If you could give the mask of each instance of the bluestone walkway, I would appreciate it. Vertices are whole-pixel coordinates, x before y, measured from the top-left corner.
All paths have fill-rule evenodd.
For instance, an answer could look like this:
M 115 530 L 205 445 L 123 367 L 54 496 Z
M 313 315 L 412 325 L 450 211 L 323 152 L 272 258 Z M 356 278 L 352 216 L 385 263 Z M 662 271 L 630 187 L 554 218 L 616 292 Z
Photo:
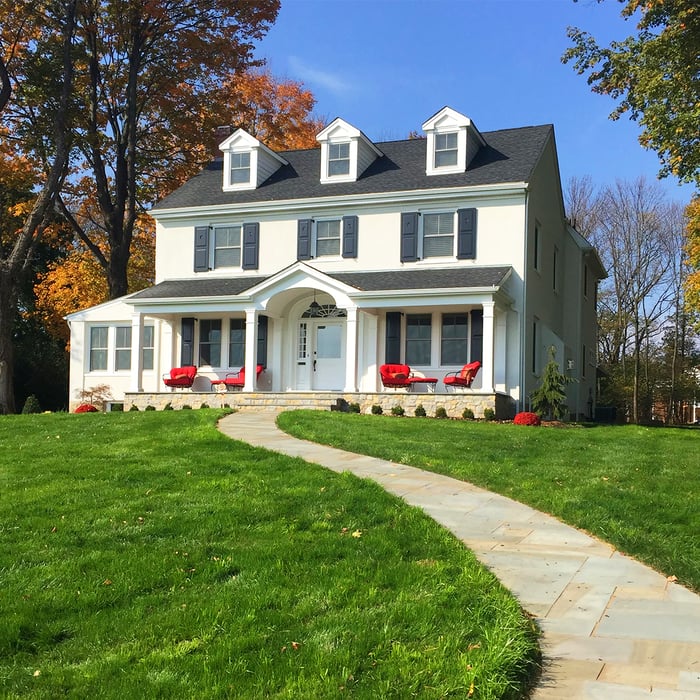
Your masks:
M 645 566 L 617 552 L 614 548 L 529 507 L 461 481 L 415 468 L 311 443 L 288 436 L 275 426 L 275 412 L 238 412 L 222 419 L 219 429 L 229 437 L 312 462 L 338 472 L 346 471 L 375 481 L 410 504 L 419 507 L 456 535 L 516 595 L 524 609 L 536 618 L 543 632 L 544 674 L 532 700 L 632 700 L 651 698 L 662 700 L 700 700 L 700 597 Z

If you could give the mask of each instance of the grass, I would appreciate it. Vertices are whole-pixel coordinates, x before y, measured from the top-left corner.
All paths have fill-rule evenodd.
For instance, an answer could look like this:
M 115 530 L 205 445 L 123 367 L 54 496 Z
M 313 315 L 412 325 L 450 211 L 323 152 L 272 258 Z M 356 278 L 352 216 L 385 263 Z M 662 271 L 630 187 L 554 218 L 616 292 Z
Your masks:
M 9 416 L 0 418 L 0 696 L 4 698 L 291 698 L 522 698 L 537 669 L 537 631 L 515 601 L 457 540 L 419 511 L 386 494 L 378 485 L 227 439 L 215 429 L 218 410 L 143 413 Z
M 531 427 L 483 422 L 431 420 L 299 411 L 281 414 L 278 420 L 280 427 L 295 436 L 415 466 L 477 484 L 551 514 L 606 541 L 691 588 L 700 592 L 700 470 L 698 466 L 700 431 L 629 426 L 564 427 Z

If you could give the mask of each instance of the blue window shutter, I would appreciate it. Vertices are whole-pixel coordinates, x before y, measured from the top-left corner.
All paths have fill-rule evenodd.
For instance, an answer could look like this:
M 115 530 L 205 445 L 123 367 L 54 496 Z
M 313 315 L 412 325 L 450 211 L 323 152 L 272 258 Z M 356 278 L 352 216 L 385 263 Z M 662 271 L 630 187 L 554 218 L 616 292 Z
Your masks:
M 259 249 L 259 223 L 249 223 L 243 225 L 242 269 L 258 269 Z
M 185 317 L 181 319 L 181 353 L 180 366 L 190 366 L 194 364 L 194 329 L 195 319 L 192 317 Z
M 208 271 L 209 267 L 209 226 L 197 226 L 194 232 L 194 272 L 199 272 Z
M 358 254 L 358 216 L 343 216 L 342 223 L 342 258 L 356 258 Z
M 401 243 L 400 256 L 401 262 L 410 262 L 418 260 L 418 231 L 419 215 L 416 211 L 412 213 L 401 213 Z
M 265 369 L 267 366 L 268 329 L 268 317 L 264 315 L 258 315 L 258 335 L 257 360 L 257 364 L 262 365 Z
M 458 220 L 458 234 L 457 259 L 476 259 L 476 226 L 477 212 L 476 208 L 469 208 L 457 210 Z
M 386 312 L 386 318 L 385 341 L 385 363 L 390 364 L 399 364 L 401 361 L 400 355 L 401 351 L 401 312 Z
M 311 242 L 312 220 L 310 219 L 298 220 L 297 256 L 297 260 L 307 260 L 311 258 Z
M 471 311 L 471 350 L 469 360 L 471 362 L 478 360 L 483 361 L 483 309 L 475 309 Z

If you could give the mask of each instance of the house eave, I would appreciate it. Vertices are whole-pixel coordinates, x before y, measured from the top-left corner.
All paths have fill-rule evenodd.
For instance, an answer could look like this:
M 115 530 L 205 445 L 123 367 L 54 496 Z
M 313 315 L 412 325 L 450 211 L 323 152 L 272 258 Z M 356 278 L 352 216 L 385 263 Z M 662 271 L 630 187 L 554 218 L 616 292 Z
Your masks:
M 452 199 L 457 195 L 464 197 L 475 198 L 483 196 L 492 196 L 505 197 L 522 195 L 528 188 L 528 182 L 501 183 L 486 185 L 446 187 L 442 188 L 342 195 L 343 205 L 370 206 L 379 206 L 419 200 L 423 202 L 439 202 Z M 170 220 L 205 215 L 209 217 L 254 212 L 261 214 L 276 213 L 283 211 L 291 213 L 302 212 L 311 209 L 318 211 L 338 207 L 338 196 L 326 196 L 312 198 L 236 203 L 157 209 L 150 211 L 151 216 L 157 220 Z

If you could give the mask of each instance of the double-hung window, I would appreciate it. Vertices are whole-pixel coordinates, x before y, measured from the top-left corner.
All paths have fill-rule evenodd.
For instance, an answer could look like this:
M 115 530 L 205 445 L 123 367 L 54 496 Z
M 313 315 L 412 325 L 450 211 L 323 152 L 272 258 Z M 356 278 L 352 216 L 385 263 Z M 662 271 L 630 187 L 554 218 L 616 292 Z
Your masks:
M 221 367 L 221 319 L 212 320 L 202 319 L 199 323 L 199 366 Z
M 131 326 L 118 326 L 115 330 L 115 370 L 129 370 L 131 367 Z
M 245 364 L 245 319 L 230 319 L 229 342 L 229 354 L 228 367 L 243 367 Z
M 241 263 L 241 238 L 242 226 L 233 226 L 217 227 L 214 229 L 213 264 L 213 268 L 230 267 L 240 267 Z
M 316 248 L 315 257 L 338 255 L 340 254 L 341 223 L 339 219 L 333 220 L 321 220 L 316 222 Z
M 445 256 L 452 256 L 454 252 L 454 222 L 455 218 L 454 213 L 432 213 L 423 215 L 423 245 L 422 258 Z
M 230 180 L 231 184 L 242 184 L 250 182 L 250 152 L 233 152 L 230 156 L 231 169 L 230 172 Z
M 405 360 L 406 364 L 423 366 L 431 364 L 431 314 L 417 314 L 415 315 L 407 315 L 406 320 L 406 337 Z
M 90 328 L 90 371 L 106 371 L 108 367 L 108 326 L 100 326 Z
M 329 143 L 328 148 L 328 177 L 343 175 L 348 175 L 350 171 L 350 143 Z
M 468 363 L 468 316 L 465 314 L 443 314 L 442 319 L 441 350 L 441 365 L 462 365 Z
M 435 134 L 435 168 L 447 167 L 452 166 L 456 166 L 458 161 L 458 136 L 456 132 L 450 133 L 439 133 Z
M 144 370 L 153 370 L 154 366 L 154 326 L 144 326 L 142 336 L 142 362 Z

